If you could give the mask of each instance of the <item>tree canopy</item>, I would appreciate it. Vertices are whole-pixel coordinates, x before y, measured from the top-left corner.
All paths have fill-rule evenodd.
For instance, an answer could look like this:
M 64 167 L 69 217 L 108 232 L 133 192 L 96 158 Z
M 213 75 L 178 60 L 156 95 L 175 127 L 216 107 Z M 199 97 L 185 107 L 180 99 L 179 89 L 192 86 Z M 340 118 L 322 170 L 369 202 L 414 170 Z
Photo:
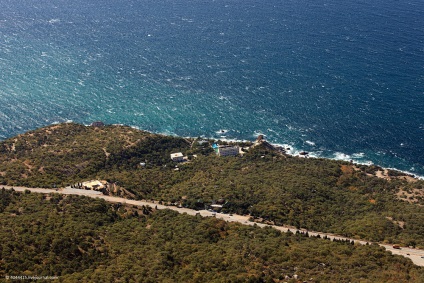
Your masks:
M 334 242 L 326 239 L 310 238 L 303 234 L 283 233 L 269 227 L 263 228 L 247 226 L 236 223 L 227 223 L 212 217 L 206 218 L 181 214 L 168 210 L 154 211 L 145 208 L 113 204 L 85 197 L 65 196 L 56 194 L 46 195 L 31 193 L 20 193 L 2 189 L 0 193 L 2 201 L 0 213 L 0 253 L 1 257 L 0 277 L 17 275 L 38 276 L 58 276 L 60 282 L 300 282 L 424 282 L 424 270 L 403 257 L 393 255 L 376 245 L 353 245 L 349 242 Z

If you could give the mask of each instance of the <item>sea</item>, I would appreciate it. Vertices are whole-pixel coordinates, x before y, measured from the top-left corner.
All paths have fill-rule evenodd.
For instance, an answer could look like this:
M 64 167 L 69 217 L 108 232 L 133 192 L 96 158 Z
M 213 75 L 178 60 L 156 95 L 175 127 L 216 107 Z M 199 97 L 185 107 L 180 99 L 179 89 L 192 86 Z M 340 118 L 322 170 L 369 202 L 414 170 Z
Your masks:
M 424 177 L 424 1 L 420 0 L 137 0 L 0 0 L 0 140 L 43 126 L 69 121 L 88 124 L 94 121 L 102 121 L 109 124 L 123 124 L 154 132 L 182 136 L 235 140 L 253 140 L 262 133 L 269 142 L 286 146 L 293 155 L 306 150 L 311 156 L 345 160 L 397 169 Z

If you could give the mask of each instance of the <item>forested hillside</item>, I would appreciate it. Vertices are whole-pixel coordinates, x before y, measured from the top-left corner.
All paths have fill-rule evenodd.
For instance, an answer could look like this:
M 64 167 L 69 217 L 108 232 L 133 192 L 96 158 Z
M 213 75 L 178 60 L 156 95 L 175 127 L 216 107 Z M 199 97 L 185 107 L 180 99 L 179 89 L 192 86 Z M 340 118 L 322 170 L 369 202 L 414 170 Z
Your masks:
M 0 184 L 42 187 L 63 186 L 92 179 L 104 180 L 126 189 L 139 199 L 150 199 L 200 209 L 219 200 L 224 203 L 223 212 L 245 214 L 264 221 L 326 232 L 331 232 L 351 237 L 424 248 L 424 200 L 419 194 L 423 192 L 423 181 L 409 182 L 397 177 L 401 173 L 390 171 L 393 178 L 388 180 L 374 176 L 379 167 L 362 166 L 332 160 L 290 157 L 261 145 L 250 149 L 241 157 L 217 157 L 210 147 L 210 141 L 200 143 L 194 139 L 187 139 L 152 134 L 123 126 L 89 127 L 76 124 L 60 124 L 36 130 L 0 143 Z M 177 163 L 171 161 L 170 153 L 181 151 L 190 158 L 191 162 Z M 399 198 L 400 191 L 412 193 L 408 198 Z
M 353 245 L 347 242 L 333 242 L 329 240 L 306 237 L 300 234 L 281 233 L 271 228 L 260 228 L 225 222 L 214 218 L 206 218 L 183 215 L 170 211 L 153 211 L 145 207 L 128 207 L 83 197 L 56 195 L 46 195 L 0 190 L 0 256 L 0 278 L 17 275 L 58 276 L 60 282 L 335 282 L 424 282 L 424 270 L 402 257 L 393 255 L 376 245 Z

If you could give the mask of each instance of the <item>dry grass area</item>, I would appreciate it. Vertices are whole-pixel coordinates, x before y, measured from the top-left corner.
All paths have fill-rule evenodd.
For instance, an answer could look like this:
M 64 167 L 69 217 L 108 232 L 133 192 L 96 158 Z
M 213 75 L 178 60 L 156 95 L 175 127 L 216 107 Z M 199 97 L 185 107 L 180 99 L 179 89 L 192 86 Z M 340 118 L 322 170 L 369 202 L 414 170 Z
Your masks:
M 410 183 L 414 183 L 418 182 L 418 179 L 410 176 L 400 176 L 396 178 L 403 180 L 401 179 L 405 180 Z
M 391 180 L 397 179 L 398 180 L 404 180 L 408 182 L 409 183 L 414 183 L 418 181 L 418 179 L 408 175 L 394 176 L 390 176 L 389 174 L 389 170 L 387 169 L 382 170 L 384 171 L 378 170 L 375 175 L 376 177 L 385 179 L 390 181 Z
M 409 202 L 410 203 L 414 203 L 418 205 L 422 205 L 418 203 L 421 202 L 424 200 L 424 190 L 420 189 L 416 189 L 408 190 L 400 189 L 396 194 L 398 198 L 398 199 Z
M 388 180 L 391 180 L 391 178 L 388 174 L 388 170 L 386 169 L 385 168 L 382 172 L 381 170 L 376 171 L 375 175 L 376 177 Z
M 393 180 L 404 180 L 408 182 L 409 183 L 414 183 L 418 181 L 418 179 L 406 174 L 403 175 L 401 174 L 397 176 L 390 176 L 390 174 L 389 169 L 386 169 L 378 170 L 373 174 L 365 172 L 360 168 L 354 165 L 350 166 L 346 165 L 341 165 L 341 169 L 344 174 L 351 174 L 353 169 L 355 171 L 360 171 L 364 172 L 367 176 L 372 177 L 376 177 L 390 181 Z
M 357 171 L 361 169 L 354 167 L 356 166 L 343 165 L 342 164 L 340 168 L 344 175 L 345 174 L 350 174 L 350 175 L 354 173 L 354 171 Z

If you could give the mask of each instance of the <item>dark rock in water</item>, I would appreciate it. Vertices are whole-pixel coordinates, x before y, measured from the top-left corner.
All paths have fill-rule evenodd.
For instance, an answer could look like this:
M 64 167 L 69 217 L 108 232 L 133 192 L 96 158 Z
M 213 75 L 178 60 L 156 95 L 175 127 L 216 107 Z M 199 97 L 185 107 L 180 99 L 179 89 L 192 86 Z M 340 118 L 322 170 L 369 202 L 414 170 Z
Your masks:
M 300 155 L 308 155 L 309 153 L 305 151 L 303 151 L 298 154 Z

